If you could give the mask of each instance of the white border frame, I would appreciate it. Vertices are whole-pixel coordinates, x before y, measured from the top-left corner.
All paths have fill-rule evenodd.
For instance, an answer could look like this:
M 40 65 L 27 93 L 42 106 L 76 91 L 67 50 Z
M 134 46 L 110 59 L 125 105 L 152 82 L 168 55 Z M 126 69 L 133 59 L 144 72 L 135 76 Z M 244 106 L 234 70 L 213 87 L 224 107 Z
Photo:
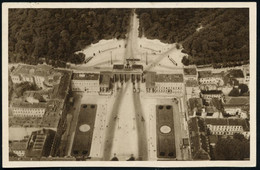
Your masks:
M 205 3 L 197 2 L 190 3 L 184 2 L 160 3 L 155 2 L 145 3 L 81 3 L 76 3 L 3 3 L 2 6 L 2 83 L 2 106 L 3 104 L 2 113 L 2 146 L 3 156 L 2 154 L 3 167 L 71 167 L 75 166 L 80 167 L 130 167 L 128 166 L 137 167 L 251 167 L 256 166 L 256 89 L 256 56 L 256 17 L 257 19 L 256 10 L 256 2 L 241 2 L 243 3 L 233 2 L 216 3 L 210 2 Z M 8 82 L 8 8 L 249 8 L 249 23 L 250 33 L 249 37 L 250 41 L 250 76 L 251 74 L 250 83 L 250 156 L 250 160 L 246 161 L 142 161 L 135 161 L 131 162 L 123 161 L 116 162 L 110 161 L 90 161 L 86 162 L 78 161 L 31 161 L 33 162 L 25 161 L 9 161 L 8 156 Z

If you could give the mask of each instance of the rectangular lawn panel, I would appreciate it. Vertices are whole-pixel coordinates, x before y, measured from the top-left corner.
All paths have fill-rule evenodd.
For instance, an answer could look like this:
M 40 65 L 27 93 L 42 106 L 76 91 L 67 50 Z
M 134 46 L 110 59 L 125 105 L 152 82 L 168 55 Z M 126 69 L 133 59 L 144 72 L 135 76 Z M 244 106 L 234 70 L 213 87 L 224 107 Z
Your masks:
M 79 115 L 73 144 L 72 151 L 71 155 L 77 157 L 88 157 L 90 153 L 91 146 L 93 133 L 95 121 L 96 113 L 97 109 L 97 105 L 93 104 L 82 104 L 81 106 Z
M 157 132 L 156 130 L 157 136 L 157 157 L 160 158 L 176 158 L 176 154 L 175 141 L 174 132 L 173 113 L 173 109 L 171 105 L 156 105 L 156 124 Z

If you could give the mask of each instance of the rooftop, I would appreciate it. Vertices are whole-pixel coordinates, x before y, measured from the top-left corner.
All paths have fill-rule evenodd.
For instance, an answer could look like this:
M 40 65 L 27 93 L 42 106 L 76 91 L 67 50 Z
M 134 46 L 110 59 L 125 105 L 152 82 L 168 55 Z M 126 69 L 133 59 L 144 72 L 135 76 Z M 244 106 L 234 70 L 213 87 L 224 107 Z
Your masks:
M 198 73 L 198 77 L 201 78 L 213 77 L 212 76 L 212 71 L 199 71 Z
M 46 108 L 47 104 L 45 103 L 35 103 L 21 102 L 17 102 L 19 101 L 15 102 L 12 104 L 12 107 L 16 107 L 27 108 Z
M 24 96 L 25 100 L 29 97 L 29 98 L 33 98 L 38 100 L 40 102 L 46 102 L 49 98 L 50 100 L 51 93 L 50 95 L 50 90 L 47 90 L 43 91 L 28 91 L 24 92 L 23 98 Z
M 196 68 L 184 68 L 184 75 L 195 75 L 193 76 L 197 75 L 197 71 Z
M 186 83 L 186 87 L 194 87 L 198 86 L 198 81 L 196 80 L 187 80 L 185 81 Z
M 110 78 L 111 78 L 109 74 L 101 74 L 100 77 L 100 84 L 103 85 L 109 85 L 110 83 Z
M 77 80 L 98 80 L 99 78 L 99 74 L 95 73 L 73 73 L 72 78 L 72 79 Z
M 192 117 L 194 118 L 191 118 L 189 122 L 189 126 L 192 132 L 193 131 L 196 133 L 200 132 L 199 131 L 198 126 L 197 117 Z
M 37 127 L 37 128 L 41 126 L 42 122 L 42 118 L 40 117 L 10 117 L 9 115 L 9 126 L 12 127 Z
M 212 73 L 212 77 L 223 77 L 224 76 L 224 72 L 222 71 L 223 72 L 216 73 Z
M 181 74 L 157 74 L 156 77 L 156 82 L 183 82 L 183 75 Z
M 149 88 L 156 86 L 155 85 L 156 76 L 156 72 L 147 72 L 146 75 L 146 87 Z
M 53 92 L 52 98 L 57 98 L 63 100 L 64 100 L 66 96 L 68 93 L 70 86 L 71 79 L 72 75 L 72 71 L 62 70 L 57 70 L 56 68 L 56 71 L 58 71 L 62 73 L 63 73 L 63 75 L 61 79 L 59 84 L 57 85 L 56 85 L 54 86 L 53 90 L 54 89 L 55 92 L 54 94 Z M 56 86 L 56 89 L 55 91 L 54 87 L 55 89 L 55 87 Z
M 23 140 L 21 141 L 13 141 L 10 146 L 10 149 L 13 150 L 26 150 L 27 148 L 27 142 L 29 141 Z
M 113 75 L 112 72 L 100 72 L 100 84 L 103 85 L 109 85 L 110 83 L 110 79 Z
M 56 132 L 50 129 L 43 129 L 36 131 L 32 132 L 32 133 L 29 140 L 28 149 L 26 155 L 26 156 L 30 157 L 34 157 L 49 156 L 49 155 L 54 137 L 54 136 Z
M 124 69 L 124 65 L 113 65 L 113 69 Z
M 212 106 L 219 110 L 220 111 L 224 110 L 223 109 L 223 105 L 221 100 L 216 98 L 213 98 L 210 102 L 210 106 Z
M 189 107 L 191 111 L 195 111 L 193 110 L 196 109 L 199 111 L 201 111 L 201 110 L 203 106 L 203 103 L 201 98 L 190 98 L 189 101 Z M 193 114 L 192 112 L 191 114 Z
M 206 136 L 204 135 L 203 128 L 205 129 L 203 126 L 203 120 L 197 117 L 194 117 L 190 119 L 189 124 L 189 129 L 191 134 L 190 137 L 191 143 L 191 147 L 192 155 L 193 159 L 202 159 L 203 156 L 203 159 L 209 159 L 209 156 L 207 152 L 206 153 L 207 148 L 207 144 L 208 145 L 206 140 Z
M 52 67 L 45 65 L 39 65 L 35 66 L 31 65 L 18 65 L 18 67 L 11 73 L 14 75 L 21 75 L 19 74 L 26 75 L 31 75 L 45 77 L 51 74 L 51 71 Z
M 143 70 L 143 65 L 139 65 L 133 64 L 132 67 L 134 69 L 139 69 Z
M 248 131 L 249 130 L 249 126 L 248 122 L 244 119 L 237 119 L 221 118 L 218 119 L 214 118 L 206 118 L 205 120 L 206 124 L 217 125 L 235 126 L 242 126 L 244 130 L 244 131 Z
M 212 114 L 213 115 L 209 114 L 212 113 L 219 111 L 215 108 L 217 107 L 211 106 L 206 106 L 205 110 L 208 114 L 210 116 L 214 115 Z
M 226 97 L 226 101 L 224 105 L 225 106 L 238 106 L 249 105 L 249 97 Z
M 204 94 L 222 94 L 222 91 L 220 90 L 211 90 L 207 91 L 205 90 L 201 90 L 201 93 Z

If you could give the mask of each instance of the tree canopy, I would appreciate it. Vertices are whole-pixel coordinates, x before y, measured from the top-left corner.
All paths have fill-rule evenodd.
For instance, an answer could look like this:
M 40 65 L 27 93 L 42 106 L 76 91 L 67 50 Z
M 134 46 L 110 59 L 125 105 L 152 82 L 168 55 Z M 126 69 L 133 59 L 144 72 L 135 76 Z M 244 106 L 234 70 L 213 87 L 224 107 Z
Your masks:
M 13 88 L 14 90 L 14 94 L 15 92 L 16 97 L 20 97 L 23 96 L 24 92 L 31 90 L 34 91 L 39 90 L 39 89 L 36 85 L 29 82 L 21 82 L 23 83 L 15 84 Z
M 250 143 L 249 145 L 249 140 L 246 139 L 241 137 L 241 135 L 234 135 L 234 138 L 222 138 L 217 141 L 215 148 L 215 159 L 218 160 L 242 160 L 246 158 L 249 158 L 250 153 L 249 155 L 250 148 L 249 150 Z
M 247 85 L 245 84 L 239 84 L 240 94 L 241 95 L 242 95 L 248 92 L 249 89 Z
M 95 43 L 102 39 L 107 39 L 116 38 L 120 39 L 124 38 L 128 28 L 131 9 L 9 9 L 9 23 L 8 27 L 9 33 L 9 62 L 22 62 L 30 64 L 37 64 L 40 58 L 45 58 L 49 64 L 60 65 L 67 62 L 78 63 L 83 62 L 81 56 L 75 56 L 74 52 L 81 50 L 92 43 Z
M 238 88 L 234 88 L 230 91 L 229 96 L 231 96 L 235 97 L 239 96 L 240 93 Z
M 145 35 L 147 38 L 154 39 L 158 39 L 164 42 L 171 43 L 179 42 L 182 43 L 184 50 L 182 51 L 189 55 L 188 62 L 186 57 L 183 61 L 185 65 L 190 64 L 202 65 L 205 64 L 213 64 L 214 67 L 224 67 L 235 66 L 248 63 L 249 59 L 249 10 L 245 8 L 224 8 L 220 9 L 216 8 L 198 8 L 190 9 L 186 8 L 162 9 L 140 9 L 136 10 L 140 19 L 139 36 Z

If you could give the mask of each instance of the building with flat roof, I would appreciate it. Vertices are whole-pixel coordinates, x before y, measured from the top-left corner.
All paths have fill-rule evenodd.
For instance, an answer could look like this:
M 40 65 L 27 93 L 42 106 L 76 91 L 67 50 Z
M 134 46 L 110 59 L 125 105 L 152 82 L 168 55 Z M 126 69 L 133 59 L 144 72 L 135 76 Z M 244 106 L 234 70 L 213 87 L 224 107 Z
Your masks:
M 40 127 L 51 128 L 57 128 L 61 117 L 63 112 L 64 106 L 64 105 L 63 101 L 59 100 L 52 100 L 48 102 L 46 108 L 44 116 L 43 114 L 42 120 L 40 126 Z
M 201 90 L 201 97 L 207 101 L 208 102 L 212 100 L 213 98 L 222 99 L 223 95 L 222 91 L 220 90 L 212 90 L 208 91 L 204 90 Z
M 205 91 L 218 90 L 222 90 L 222 88 L 216 84 L 200 84 L 199 87 L 200 89 Z
M 44 114 L 46 109 L 46 103 L 35 103 L 19 102 L 14 102 L 12 105 L 12 112 L 13 116 L 18 117 L 43 117 Z
M 186 86 L 193 87 L 194 85 L 197 86 L 198 82 L 197 83 L 198 77 L 198 75 L 197 70 L 195 66 L 191 67 L 184 67 L 183 71 L 184 75 L 184 78 Z
M 201 98 L 191 98 L 188 100 L 189 112 L 189 116 L 193 117 L 194 116 L 201 116 L 203 109 L 203 103 Z
M 110 72 L 102 72 L 100 75 L 100 85 L 99 83 L 100 89 L 100 94 L 113 94 L 111 93 L 112 91 L 112 83 L 111 79 L 112 77 L 112 73 Z
M 199 83 L 202 84 L 215 84 L 219 86 L 223 86 L 224 84 L 223 75 L 224 77 L 223 72 L 219 73 L 212 73 L 212 71 L 210 70 L 207 71 L 199 71 L 198 74 Z
M 100 89 L 99 84 L 100 75 L 96 73 L 73 73 L 72 77 L 71 86 L 72 91 L 82 91 L 88 93 L 98 93 Z
M 187 79 L 189 80 L 185 80 L 185 86 L 188 87 L 198 87 L 199 85 L 197 80 L 193 79 Z
M 197 74 L 197 72 L 196 67 L 184 67 L 184 76 L 196 76 Z
M 223 118 L 218 119 L 210 118 L 206 118 L 205 121 L 206 124 L 208 129 L 209 129 L 211 134 L 214 135 L 234 135 L 232 134 L 238 133 L 243 134 L 247 139 L 249 136 L 249 124 L 245 119 L 241 119 Z
M 54 71 L 53 71 L 52 67 L 45 65 L 36 65 L 38 66 L 20 64 L 19 66 L 12 71 L 10 75 L 13 83 L 15 84 L 17 83 L 26 82 L 30 82 L 37 85 L 39 88 L 43 88 L 45 87 L 43 83 L 43 82 L 47 80 L 44 79 L 48 79 L 49 76 L 53 76 Z
M 50 128 L 57 129 L 59 121 L 63 112 L 65 101 L 68 95 L 71 77 L 72 72 L 70 71 L 58 69 L 54 69 L 53 75 L 59 75 L 59 83 L 54 85 L 50 88 L 40 90 L 36 91 L 26 91 L 21 98 L 12 101 L 10 108 L 11 112 L 9 118 L 9 127 L 34 128 L 45 127 Z M 27 65 L 24 66 L 27 67 Z
M 55 135 L 56 132 L 52 130 L 48 129 L 43 129 L 41 130 L 32 132 L 28 142 L 28 146 L 26 152 L 26 157 L 48 157 L 52 148 L 52 146 Z
M 19 141 L 11 141 L 11 143 L 9 145 L 9 150 L 14 153 L 19 157 L 24 157 L 25 155 L 26 149 L 27 151 L 28 140 L 23 140 Z
M 149 72 L 147 73 L 146 74 L 146 92 L 149 93 L 165 94 L 179 96 L 183 94 L 184 86 L 184 82 L 183 75 L 181 74 L 157 74 L 154 72 Z
M 204 107 L 202 114 L 202 117 L 205 118 L 223 118 L 223 108 L 222 101 L 216 98 L 214 98 L 208 103 L 209 105 Z
M 146 78 L 146 82 L 145 80 L 146 86 L 146 91 L 149 93 L 154 93 L 155 91 L 155 86 L 156 76 L 156 72 L 147 72 L 145 76 Z
M 249 116 L 249 105 L 250 103 L 249 98 L 248 96 L 242 97 L 225 97 L 225 99 L 223 105 L 225 113 L 229 115 L 230 116 L 238 116 L 240 118 L 248 118 Z
M 122 64 L 123 65 L 118 64 L 114 64 L 116 65 L 113 65 L 113 69 L 117 69 L 120 70 L 124 69 L 124 65 Z
M 211 106 L 205 106 L 205 109 L 203 110 L 202 117 L 205 118 L 222 118 L 222 114 L 215 106 L 209 105 Z

